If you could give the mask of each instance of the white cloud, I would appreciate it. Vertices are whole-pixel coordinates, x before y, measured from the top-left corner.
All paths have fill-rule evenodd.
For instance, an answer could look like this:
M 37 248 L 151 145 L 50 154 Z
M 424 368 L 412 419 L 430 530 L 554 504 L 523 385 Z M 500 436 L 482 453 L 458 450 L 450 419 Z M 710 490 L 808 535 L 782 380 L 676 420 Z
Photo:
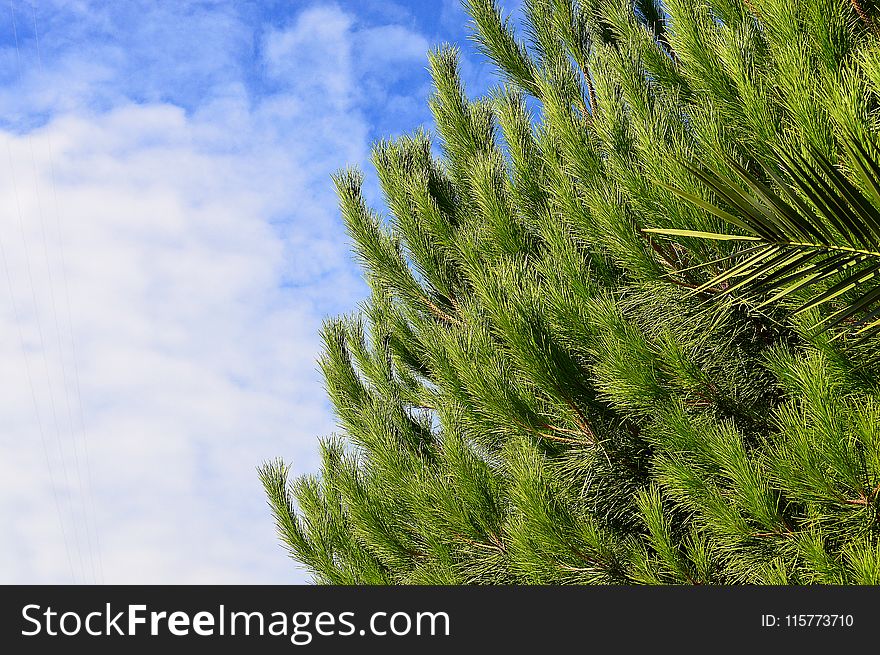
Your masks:
M 95 549 L 94 536 L 85 529 L 85 514 L 98 527 L 105 580 L 112 583 L 285 582 L 304 580 L 278 544 L 254 467 L 267 459 L 283 455 L 300 472 L 316 469 L 316 437 L 333 431 L 333 421 L 316 367 L 319 323 L 325 314 L 352 309 L 365 291 L 347 251 L 328 174 L 346 163 L 366 162 L 369 127 L 357 93 L 361 80 L 380 74 L 386 63 L 424 57 L 421 38 L 398 27 L 358 29 L 352 17 L 335 7 L 312 7 L 287 27 L 267 30 L 263 63 L 275 86 L 271 93 L 253 98 L 233 66 L 228 80 L 216 77 L 200 102 L 186 109 L 161 99 L 161 80 L 153 70 L 155 97 L 131 102 L 117 75 L 133 63 L 126 60 L 66 82 L 64 99 L 40 100 L 40 76 L 27 77 L 31 100 L 16 100 L 23 115 L 52 108 L 51 120 L 29 133 L 0 132 L 0 233 L 10 279 L 0 265 L 0 459 L 0 582 L 47 583 L 69 580 L 67 554 L 53 496 L 57 496 L 77 579 L 91 579 L 88 551 Z M 244 29 L 225 13 L 214 23 L 238 39 Z M 373 49 L 377 70 L 356 59 L 356 44 Z M 44 83 L 70 70 L 70 58 L 46 69 Z M 81 439 L 75 369 L 78 374 L 86 441 Z M 52 478 L 41 445 L 37 418 L 43 426 Z M 144 16 L 144 23 L 168 21 L 161 12 Z M 112 98 L 108 107 L 94 108 L 93 98 Z M 90 479 L 94 504 L 86 502 Z M 9 89 L 0 103 L 13 104 Z M 35 411 L 28 378 L 34 382 Z
M 352 86 L 351 71 L 351 37 L 352 18 L 338 9 L 331 7 L 316 7 L 303 11 L 292 28 L 271 30 L 265 38 L 265 60 L 269 75 L 286 87 L 295 90 L 300 101 L 321 103 L 334 102 L 344 104 L 351 101 Z
M 17 177 L 24 179 L 30 157 L 28 141 L 39 144 L 50 135 L 56 154 L 57 186 L 84 409 L 109 581 L 192 580 L 187 563 L 197 562 L 223 580 L 267 579 L 274 566 L 242 569 L 227 538 L 238 522 L 249 524 L 250 541 L 237 544 L 239 550 L 266 550 L 274 540 L 253 469 L 263 459 L 283 454 L 308 467 L 312 439 L 331 428 L 313 369 L 320 309 L 312 299 L 281 290 L 278 281 L 286 267 L 284 241 L 269 222 L 285 201 L 311 192 L 308 179 L 280 192 L 277 184 L 285 169 L 310 163 L 265 147 L 233 157 L 211 154 L 210 144 L 182 143 L 198 131 L 173 106 L 130 106 L 95 118 L 59 121 L 33 137 L 11 138 Z M 49 336 L 54 330 L 37 195 L 20 187 L 30 272 L 36 287 L 43 348 L 48 354 L 56 404 L 62 397 L 61 357 Z M 16 420 L 4 434 L 4 446 L 20 456 L 4 457 L 2 467 L 17 470 L 29 462 L 36 480 L 44 476 L 44 463 L 28 456 L 37 442 L 32 409 L 23 394 L 2 393 L 0 415 Z M 15 507 L 34 492 L 33 484 L 21 484 L 20 476 L 3 494 L 7 530 L 3 544 L 41 544 L 29 557 L 42 558 L 41 549 L 56 549 L 63 539 L 38 539 L 32 529 L 46 530 Z M 7 229 L 5 243 L 16 301 L 29 343 L 40 346 L 22 238 Z M 55 439 L 42 353 L 30 353 L 30 374 L 38 384 L 40 413 L 48 436 Z M 358 293 L 339 248 L 324 264 L 339 291 Z M 332 232 L 336 227 L 331 211 L 307 204 L 308 213 L 294 218 L 320 225 L 312 233 Z M 37 161 L 44 222 L 50 227 L 48 161 Z M 16 206 L 9 176 L 2 176 L 0 198 L 7 226 L 18 220 L 7 209 Z M 33 579 L 39 568 L 17 558 L 0 557 L 15 569 L 2 577 Z M 54 269 L 56 305 L 63 310 L 59 250 L 50 239 L 48 257 Z M 4 387 L 16 388 L 28 377 L 24 365 L 7 367 Z M 55 477 L 64 497 L 79 490 L 66 488 L 53 450 Z M 72 385 L 72 361 L 65 347 L 67 384 Z M 263 166 L 275 168 L 279 177 L 254 175 Z M 153 561 L 128 551 L 136 543 Z M 11 339 L 5 361 L 17 362 Z M 65 460 L 72 470 L 73 449 L 67 448 Z M 51 520 L 54 508 L 47 504 L 41 513 Z M 58 410 L 65 440 L 66 415 Z M 240 496 L 253 499 L 244 512 Z
M 385 25 L 377 27 L 367 28 L 358 33 L 355 47 L 358 57 L 365 61 L 369 61 L 373 65 L 385 65 L 410 62 L 424 59 L 430 46 L 426 38 L 422 35 L 414 32 L 400 25 Z

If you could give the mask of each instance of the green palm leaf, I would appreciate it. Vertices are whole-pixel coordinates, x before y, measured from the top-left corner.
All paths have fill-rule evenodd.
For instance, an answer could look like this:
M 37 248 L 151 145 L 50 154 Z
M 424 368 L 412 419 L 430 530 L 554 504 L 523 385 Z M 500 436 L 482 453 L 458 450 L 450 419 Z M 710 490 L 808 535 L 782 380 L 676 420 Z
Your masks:
M 807 298 L 793 310 L 793 315 L 820 307 L 825 315 L 813 326 L 815 335 L 834 328 L 837 338 L 847 336 L 858 342 L 880 334 L 880 166 L 875 145 L 850 135 L 844 144 L 859 187 L 819 151 L 811 150 L 808 155 L 780 150 L 777 154 L 782 175 L 766 166 L 764 172 L 772 187 L 734 161 L 727 161 L 734 177 L 706 168 L 684 164 L 691 174 L 713 192 L 726 208 L 672 186 L 671 191 L 736 228 L 736 232 L 718 233 L 681 229 L 645 228 L 644 232 L 672 237 L 751 242 L 749 248 L 705 265 L 721 263 L 725 269 L 694 290 L 694 294 L 714 290 L 717 297 L 733 295 L 756 300 L 758 308 L 777 304 L 797 292 L 808 291 Z

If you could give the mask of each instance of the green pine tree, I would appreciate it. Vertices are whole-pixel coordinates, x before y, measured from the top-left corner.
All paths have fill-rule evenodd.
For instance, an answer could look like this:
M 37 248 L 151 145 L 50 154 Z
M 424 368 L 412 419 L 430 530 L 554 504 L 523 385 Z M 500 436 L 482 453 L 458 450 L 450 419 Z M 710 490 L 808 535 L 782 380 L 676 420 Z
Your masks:
M 525 0 L 525 28 L 516 32 L 493 0 L 468 0 L 476 43 L 500 71 L 500 87 L 488 97 L 470 102 L 460 84 L 456 49 L 446 46 L 430 54 L 436 136 L 419 133 L 375 146 L 373 157 L 389 213 L 385 217 L 364 204 L 359 173 L 346 171 L 335 177 L 342 213 L 372 292 L 358 313 L 326 322 L 321 363 L 341 434 L 323 441 L 321 474 L 288 479 L 289 467 L 280 461 L 264 464 L 261 474 L 284 546 L 320 583 L 347 584 L 643 584 L 878 584 L 880 579 L 880 340 L 875 334 L 880 310 L 880 173 L 875 142 L 880 94 L 880 32 L 873 8 L 862 0 Z

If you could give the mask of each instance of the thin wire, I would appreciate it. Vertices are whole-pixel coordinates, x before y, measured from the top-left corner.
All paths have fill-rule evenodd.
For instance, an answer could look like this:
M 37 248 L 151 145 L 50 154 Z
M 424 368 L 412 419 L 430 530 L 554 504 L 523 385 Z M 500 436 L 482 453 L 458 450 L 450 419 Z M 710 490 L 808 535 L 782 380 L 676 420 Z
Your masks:
M 76 575 L 71 554 L 70 541 L 67 534 L 57 490 L 55 484 L 56 479 L 54 474 L 38 402 L 34 383 L 26 350 L 24 334 L 16 301 L 7 258 L 1 239 L 0 240 L 0 256 L 2 256 L 13 313 L 19 334 L 21 350 L 25 365 L 26 375 L 30 389 L 39 432 L 49 474 L 51 488 L 60 525 L 72 579 L 76 583 Z M 62 464 L 65 480 L 68 479 L 62 456 Z M 75 540 L 74 539 L 81 564 L 82 560 Z M 16 203 L 18 206 L 18 197 L 16 188 Z M 31 280 L 31 290 L 33 293 L 33 285 Z M 11 149 L 10 151 L 10 164 L 11 162 Z M 21 217 L 19 205 L 19 218 Z M 9 143 L 7 139 L 7 148 Z M 42 343 L 42 334 L 40 338 Z
M 26 235 L 10 141 L 7 141 L 10 169 L 17 208 L 28 277 L 34 308 L 34 314 L 39 336 L 39 342 L 44 364 L 54 427 L 66 490 L 70 499 L 71 509 L 75 508 L 70 489 L 70 480 L 59 420 L 51 373 L 32 271 L 30 254 Z M 42 209 L 42 202 L 39 191 L 39 183 L 36 173 L 36 163 L 31 135 L 27 136 L 35 177 L 35 186 L 44 255 L 46 260 L 50 296 L 55 317 L 56 332 L 58 328 L 57 313 L 55 307 L 54 288 Z M 23 70 L 16 23 L 14 5 L 10 2 L 13 32 L 17 56 L 19 81 L 23 86 Z M 75 548 L 79 562 L 83 579 L 87 578 L 78 531 L 78 521 L 74 516 L 73 525 L 73 532 Z M 80 500 L 82 501 L 82 482 L 75 440 L 73 446 L 76 477 Z M 63 369 L 63 353 L 60 347 L 60 333 L 59 335 L 59 355 Z M 83 522 L 87 524 L 87 514 L 83 503 Z M 88 560 L 92 561 L 90 547 Z M 86 528 L 87 542 L 88 533 Z
M 27 137 L 32 163 L 34 182 L 34 187 L 37 205 L 42 242 L 48 280 L 50 300 L 57 344 L 65 402 L 74 459 L 74 468 L 78 493 L 81 500 L 85 498 L 82 478 L 78 443 L 74 434 L 74 424 L 69 385 L 67 384 L 68 376 L 65 360 L 55 294 L 55 282 L 48 249 L 48 241 L 43 210 L 42 195 L 40 191 L 38 171 L 32 137 L 29 133 Z M 91 542 L 89 530 L 88 512 L 83 508 L 84 529 L 88 543 L 87 552 L 93 580 L 96 576 L 94 560 L 92 554 Z M 50 389 L 50 396 L 53 400 L 52 408 L 56 431 L 61 439 L 61 435 L 53 396 Z
M 97 521 L 95 510 L 92 473 L 89 452 L 89 443 L 87 439 L 82 399 L 75 334 L 74 331 L 69 286 L 66 272 L 67 268 L 64 244 L 65 240 L 60 219 L 60 205 L 58 198 L 53 149 L 50 132 L 46 131 L 46 137 L 50 174 L 54 204 L 54 214 L 61 268 L 62 287 L 64 293 L 72 356 L 74 388 L 85 462 L 87 492 L 86 496 L 92 518 L 92 527 L 95 546 L 95 558 L 97 562 L 97 580 L 103 585 L 104 575 Z M 31 5 L 35 41 L 39 71 L 42 77 L 44 71 L 35 8 Z M 68 401 L 68 411 L 70 411 L 70 406 Z

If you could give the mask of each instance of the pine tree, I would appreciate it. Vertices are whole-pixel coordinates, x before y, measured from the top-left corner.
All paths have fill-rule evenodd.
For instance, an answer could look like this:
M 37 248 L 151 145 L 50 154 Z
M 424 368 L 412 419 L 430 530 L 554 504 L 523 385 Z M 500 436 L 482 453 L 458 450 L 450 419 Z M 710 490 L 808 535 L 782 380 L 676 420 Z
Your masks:
M 493 0 L 468 0 L 477 46 L 499 69 L 499 87 L 487 97 L 469 101 L 460 82 L 457 49 L 445 45 L 429 55 L 435 90 L 430 102 L 437 130 L 376 144 L 372 157 L 387 204 L 387 217 L 364 204 L 361 174 L 348 170 L 335 177 L 341 210 L 372 293 L 357 313 L 325 323 L 321 364 L 341 433 L 323 441 L 321 474 L 288 479 L 289 466 L 277 460 L 260 471 L 282 541 L 318 582 L 336 584 L 699 584 L 880 584 L 880 337 L 874 335 L 880 294 L 880 178 L 875 145 L 880 84 L 880 42 L 874 9 L 860 0 L 525 0 L 525 29 L 516 31 Z

